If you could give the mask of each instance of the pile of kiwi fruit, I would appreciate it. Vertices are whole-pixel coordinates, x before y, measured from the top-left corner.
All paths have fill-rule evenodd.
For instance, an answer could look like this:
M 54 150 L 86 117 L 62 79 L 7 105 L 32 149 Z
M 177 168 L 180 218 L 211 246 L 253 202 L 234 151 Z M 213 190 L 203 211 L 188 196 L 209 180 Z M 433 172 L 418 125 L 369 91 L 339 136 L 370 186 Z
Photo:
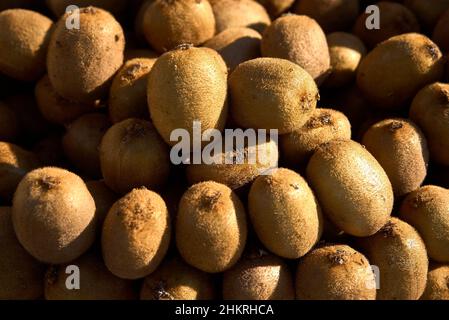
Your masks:
M 449 300 L 449 28 L 449 0 L 360 1 L 356 0 L 129 0 L 13 1 L 0 1 L 0 299 L 29 300 L 221 300 Z M 201 122 L 200 134 L 210 138 L 227 130 L 277 130 L 278 135 L 257 142 L 245 141 L 241 149 L 215 151 L 214 159 L 241 159 L 243 163 L 193 163 L 194 149 L 188 148 L 180 164 L 172 160 L 177 128 L 195 136 L 194 122 Z M 378 6 L 381 29 L 367 29 L 368 5 Z M 75 267 L 80 271 L 79 289 L 67 287 L 68 269 Z M 257 155 L 256 162 L 249 163 L 250 155 Z M 203 151 L 210 146 L 199 143 Z M 259 156 L 268 155 L 268 163 Z

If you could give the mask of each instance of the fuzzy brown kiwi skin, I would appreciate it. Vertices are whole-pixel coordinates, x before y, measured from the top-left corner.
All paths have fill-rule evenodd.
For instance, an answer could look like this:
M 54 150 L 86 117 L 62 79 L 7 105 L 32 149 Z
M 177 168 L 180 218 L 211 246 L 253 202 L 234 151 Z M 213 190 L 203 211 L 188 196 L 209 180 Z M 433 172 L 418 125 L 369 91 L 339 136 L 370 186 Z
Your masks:
M 245 246 L 247 235 L 247 225 L 244 208 L 241 202 L 232 190 L 226 186 L 215 182 L 208 181 L 199 183 L 189 188 L 184 194 L 180 202 L 176 223 L 176 242 L 178 250 L 185 261 L 191 265 L 203 271 L 210 273 L 222 272 L 232 267 L 239 259 Z
M 315 193 L 325 214 L 336 226 L 351 235 L 360 237 L 375 234 L 388 220 L 392 211 L 394 198 L 391 184 L 384 170 L 377 161 L 362 145 L 350 140 L 334 140 L 319 147 L 309 161 L 307 168 L 307 179 Z
M 296 291 L 297 299 L 302 300 L 376 300 L 376 287 L 375 278 L 368 260 L 363 254 L 346 245 L 332 245 L 328 244 L 320 246 L 301 259 L 298 266 L 296 277 Z
M 45 277 L 45 300 L 131 300 L 136 299 L 137 294 L 132 281 L 121 279 L 111 274 L 105 266 L 100 253 L 91 251 L 69 264 L 70 265 L 75 265 L 79 268 L 81 276 L 80 279 L 80 288 L 77 290 L 69 290 L 66 286 L 66 282 L 68 275 L 66 272 L 68 265 L 58 265 L 60 266 L 53 265 L 48 268 Z
M 140 58 L 127 61 L 121 68 L 115 76 L 111 86 L 109 97 L 109 114 L 112 122 L 115 123 L 131 118 L 139 118 L 148 119 L 149 115 L 147 103 L 146 88 L 147 87 L 148 75 L 156 59 L 144 59 Z
M 448 53 L 449 51 L 449 44 L 447 26 L 449 23 L 449 6 L 448 4 L 448 8 L 438 21 L 437 25 L 436 25 L 434 31 L 433 29 L 432 40 L 437 44 L 438 44 L 441 49 L 444 53 Z
M 331 65 L 331 71 L 324 83 L 324 86 L 328 88 L 338 88 L 352 83 L 355 78 L 357 70 L 361 60 L 366 54 L 366 48 L 362 41 L 359 38 L 352 34 L 344 32 L 335 32 L 327 35 L 327 40 L 329 48 Z
M 114 75 L 121 66 L 124 58 L 125 36 L 121 26 L 109 12 L 93 7 L 80 8 L 80 23 L 83 27 L 75 31 L 66 29 L 66 19 L 70 13 L 67 13 L 59 19 L 54 28 L 49 45 L 47 59 L 48 76 L 56 92 L 65 99 L 78 102 L 91 103 L 106 96 Z
M 0 182 L 0 198 L 4 201 L 10 201 L 12 198 L 17 186 L 24 176 L 30 171 L 40 166 L 40 162 L 35 154 L 23 149 L 17 145 L 5 142 L 0 142 L 0 175 L 2 178 Z
M 65 0 L 45 0 L 46 3 L 49 9 L 53 12 L 55 16 L 59 17 L 65 13 L 67 7 L 71 5 L 75 5 L 79 7 L 93 6 L 98 7 L 111 12 L 115 14 L 119 14 L 123 12 L 127 5 L 127 1 L 125 0 Z
M 186 129 L 192 135 L 193 120 L 201 121 L 201 128 L 203 132 L 208 129 L 215 129 L 222 130 L 225 125 L 228 111 L 227 102 L 227 70 L 225 62 L 217 52 L 209 48 L 196 48 L 189 45 L 183 45 L 172 51 L 166 53 L 159 58 L 154 65 L 149 75 L 147 88 L 148 102 L 151 118 L 157 130 L 167 144 L 173 145 L 178 142 L 170 140 L 171 133 L 177 129 Z M 175 90 L 181 94 L 174 95 Z
M 169 246 L 171 229 L 168 210 L 164 201 L 158 194 L 145 188 L 141 188 L 133 190 L 115 203 L 110 210 L 104 222 L 102 234 L 102 250 L 105 263 L 108 269 L 115 275 L 121 278 L 128 279 L 136 279 L 145 277 L 156 269 L 163 259 Z
M 34 81 L 40 78 L 45 72 L 45 58 L 53 23 L 50 19 L 37 12 L 21 9 L 11 9 L 0 12 L 0 46 L 2 49 L 0 52 L 0 71 L 5 74 L 15 79 L 23 81 Z
M 234 267 L 224 273 L 223 278 L 223 300 L 293 300 L 295 297 L 293 282 L 293 278 L 288 266 L 282 259 L 274 255 L 268 253 L 262 249 L 247 252 Z
M 145 186 L 149 188 L 159 188 L 166 182 L 170 169 L 168 148 L 157 133 L 150 122 L 140 119 L 131 118 L 118 123 L 112 126 L 105 134 L 100 145 L 100 160 L 101 168 L 105 182 L 111 189 L 120 194 L 125 194 L 134 188 Z
M 411 107 L 409 113 L 409 117 L 420 127 L 427 139 L 430 153 L 430 159 L 442 165 L 449 166 L 449 141 L 445 138 L 449 132 L 449 85 L 437 82 L 429 85 L 421 89 L 412 101 Z
M 401 197 L 419 188 L 423 182 L 427 174 L 427 169 L 429 158 L 429 154 L 427 146 L 427 141 L 420 129 L 412 122 L 406 119 L 394 118 L 392 119 L 386 119 L 376 123 L 369 128 L 362 139 L 362 143 L 379 162 L 386 172 L 392 184 L 394 193 L 396 197 Z
M 192 267 L 185 263 L 181 258 L 177 257 L 170 258 L 163 262 L 157 270 L 145 278 L 141 289 L 140 296 L 140 300 L 210 300 L 216 298 L 216 290 L 212 275 L 206 273 Z
M 278 147 L 275 141 L 268 140 L 264 143 L 259 143 L 255 145 L 246 147 L 243 152 L 244 156 L 243 163 L 225 164 L 227 154 L 224 147 L 221 155 L 222 163 L 218 164 L 191 164 L 186 167 L 186 175 L 189 183 L 192 184 L 205 181 L 213 181 L 224 184 L 231 188 L 233 191 L 247 186 L 258 176 L 277 166 L 279 158 L 279 154 Z M 240 152 L 231 151 L 233 159 L 239 159 Z M 252 154 L 257 156 L 259 160 L 251 163 L 251 158 L 248 156 Z M 259 161 L 263 158 L 263 161 Z
M 326 33 L 345 30 L 352 26 L 356 19 L 359 11 L 359 1 L 357 0 L 330 1 L 322 0 L 303 0 L 298 2 L 293 8 L 293 13 L 305 15 L 309 16 L 317 21 Z
M 255 30 L 247 28 L 228 28 L 215 36 L 204 44 L 204 46 L 215 50 L 222 56 L 230 72 L 231 72 L 242 62 L 260 57 L 260 43 L 262 36 Z
M 40 298 L 43 294 L 43 284 L 42 279 L 45 271 L 45 266 L 37 261 L 21 246 L 16 237 L 11 218 L 11 207 L 0 207 L 0 299 L 3 300 L 32 300 Z
M 229 82 L 231 101 L 231 112 L 233 120 L 242 128 L 277 129 L 280 134 L 288 133 L 298 129 L 306 122 L 316 107 L 319 96 L 317 87 L 311 76 L 302 68 L 287 60 L 275 58 L 258 58 L 240 64 L 230 75 Z M 262 82 L 257 82 L 252 79 L 266 79 Z
M 415 228 L 421 235 L 425 243 L 429 257 L 435 261 L 445 263 L 449 263 L 449 190 L 441 187 L 428 185 L 421 188 L 409 194 L 404 200 L 400 209 L 400 217 Z
M 408 9 L 407 7 L 402 4 L 393 2 L 381 1 L 376 4 L 381 12 L 380 17 L 380 21 L 381 29 L 366 29 L 366 22 L 369 16 L 369 13 L 362 13 L 358 18 L 354 25 L 353 32 L 356 35 L 371 49 L 381 42 L 386 40 L 396 35 L 420 31 L 420 26 L 413 12 Z
M 83 172 L 93 178 L 101 176 L 99 149 L 100 144 L 104 135 L 110 126 L 110 121 L 106 115 L 98 113 L 93 113 L 82 116 L 69 125 L 65 134 L 62 140 L 62 142 L 65 153 L 70 161 Z
M 426 288 L 420 300 L 449 300 L 449 264 L 443 264 L 431 263 L 429 269 Z
M 95 110 L 95 103 L 90 104 L 76 103 L 63 98 L 58 94 L 56 92 L 50 82 L 48 75 L 45 75 L 42 79 L 38 81 L 35 87 L 35 96 L 37 105 L 44 118 L 50 122 L 61 125 L 65 125 L 75 120 L 84 114 Z
M 189 43 L 196 46 L 203 43 L 214 36 L 215 32 L 215 20 L 211 5 L 207 0 L 186 0 L 172 1 L 162 0 L 160 1 L 155 1 L 147 7 L 144 13 L 142 26 L 144 35 L 149 44 L 157 51 L 161 53 L 171 50 L 182 44 Z
M 408 104 L 420 88 L 428 84 L 439 80 L 443 77 L 444 71 L 444 62 L 441 51 L 430 39 L 423 35 L 414 33 L 406 34 L 395 36 L 381 43 L 375 48 L 362 60 L 358 69 L 357 78 L 357 82 L 358 86 L 369 101 L 373 106 L 379 109 L 392 110 L 396 110 Z
M 413 227 L 397 218 L 393 217 L 379 232 L 372 236 L 364 238 L 360 238 L 357 243 L 362 249 L 362 251 L 368 258 L 371 264 L 379 267 L 380 277 L 380 288 L 377 292 L 377 300 L 418 300 L 425 290 L 428 270 L 428 259 L 425 245 L 422 239 L 418 233 Z
M 154 1 L 155 0 L 143 0 L 138 4 L 136 9 L 136 13 L 134 21 L 134 32 L 138 42 L 142 44 L 146 43 L 146 41 L 144 31 L 144 21 L 145 13 L 148 8 Z
M 300 129 L 288 134 L 280 136 L 280 145 L 284 161 L 291 167 L 305 169 L 309 159 L 320 145 L 335 139 L 351 139 L 351 124 L 344 114 L 336 110 L 324 108 L 316 108 L 307 122 Z
M 315 80 L 318 85 L 321 85 L 328 75 L 330 68 L 330 59 L 328 47 L 325 34 L 317 22 L 309 17 L 301 15 L 285 15 L 275 20 L 264 32 L 261 44 L 261 50 L 262 56 L 279 58 L 289 60 L 297 64 L 307 71 Z M 300 28 L 304 32 L 297 32 Z
M 259 3 L 263 5 L 272 19 L 274 19 L 278 17 L 292 6 L 295 1 L 293 0 L 257 0 Z
M 216 29 L 218 33 L 230 28 L 237 27 L 248 27 L 254 29 L 259 32 L 263 32 L 266 27 L 271 23 L 270 17 L 264 7 L 255 1 L 251 0 L 221 0 L 219 1 L 211 1 L 216 23 Z
M 44 167 L 32 171 L 26 175 L 17 188 L 13 199 L 12 216 L 15 231 L 20 242 L 31 255 L 43 262 L 56 264 L 69 262 L 77 258 L 89 249 L 95 238 L 96 221 L 95 216 L 95 203 L 86 186 L 80 177 L 64 169 L 48 167 Z
M 322 232 L 322 219 L 320 207 L 312 191 L 305 180 L 292 170 L 281 168 L 272 170 L 269 175 L 259 176 L 253 183 L 249 192 L 248 201 L 249 214 L 254 228 L 259 238 L 265 247 L 277 255 L 285 258 L 296 259 L 305 255 L 320 239 Z

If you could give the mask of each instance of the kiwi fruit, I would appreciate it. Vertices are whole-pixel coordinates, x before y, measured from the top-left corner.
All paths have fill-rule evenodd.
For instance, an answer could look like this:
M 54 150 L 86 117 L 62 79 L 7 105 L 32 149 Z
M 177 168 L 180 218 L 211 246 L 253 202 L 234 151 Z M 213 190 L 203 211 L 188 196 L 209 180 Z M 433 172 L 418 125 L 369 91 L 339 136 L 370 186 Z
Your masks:
M 170 169 L 169 152 L 167 147 L 150 122 L 140 119 L 131 118 L 118 123 L 112 126 L 105 134 L 100 145 L 100 161 L 101 169 L 106 185 L 119 194 L 124 194 L 130 191 L 134 188 L 145 186 L 151 189 L 161 187 L 165 182 L 168 177 Z
M 170 227 L 169 214 L 164 200 L 156 193 L 145 188 L 134 189 L 114 204 L 107 215 L 103 225 L 102 240 L 102 248 L 104 261 L 108 269 L 115 275 L 121 278 L 128 279 L 136 279 L 145 277 L 154 271 L 162 261 L 168 249 L 170 238 Z
M 242 150 L 232 150 L 228 152 L 223 148 L 223 152 L 219 155 L 213 155 L 218 157 L 223 162 L 216 164 L 208 164 L 204 163 L 198 164 L 191 164 L 186 167 L 186 175 L 189 183 L 193 184 L 206 181 L 213 181 L 224 184 L 233 190 L 241 188 L 253 181 L 258 176 L 265 173 L 271 169 L 277 167 L 279 156 L 278 147 L 275 141 L 271 140 L 264 142 L 259 142 L 254 145 L 248 145 Z M 233 159 L 233 164 L 226 164 L 227 157 Z M 242 154 L 244 158 L 241 159 Z
M 227 72 L 225 63 L 217 52 L 208 48 L 196 48 L 186 45 L 162 55 L 155 63 L 149 75 L 147 91 L 150 114 L 155 127 L 166 143 L 173 145 L 177 142 L 169 140 L 173 129 L 186 129 L 192 138 L 193 135 L 193 121 L 201 121 L 202 133 L 208 129 L 214 129 L 223 130 L 228 110 L 226 101 L 227 93 Z
M 70 263 L 70 265 L 78 266 L 80 274 L 80 285 L 79 289 L 73 290 L 67 288 L 66 284 L 67 278 L 70 274 L 65 273 L 69 265 L 50 266 L 47 271 L 45 277 L 45 300 L 128 300 L 135 299 L 137 295 L 134 288 L 134 284 L 132 281 L 118 278 L 108 271 L 100 255 L 90 252 Z
M 96 212 L 95 214 L 98 228 L 101 230 L 104 221 L 109 211 L 112 206 L 118 199 L 118 195 L 109 188 L 107 186 L 102 180 L 95 180 L 87 182 L 86 181 L 86 185 L 93 198 L 95 202 L 96 208 Z
M 338 88 L 350 84 L 355 78 L 358 66 L 363 57 L 366 55 L 366 49 L 362 41 L 357 37 L 349 33 L 341 32 L 335 32 L 327 35 L 327 40 L 329 48 L 331 71 L 327 79 L 325 80 L 324 85 L 331 88 Z
M 351 124 L 344 114 L 336 110 L 323 108 L 318 108 L 313 111 L 311 116 L 303 126 L 299 129 L 290 133 L 280 136 L 280 141 L 281 153 L 285 162 L 292 167 L 304 169 L 314 152 L 321 144 L 337 139 L 351 139 Z
M 293 13 L 302 15 L 306 15 L 316 20 L 326 33 L 345 30 L 352 26 L 358 15 L 359 11 L 359 0 L 302 0 L 297 2 L 296 6 L 292 10 Z
M 93 6 L 101 8 L 114 14 L 118 14 L 122 13 L 127 6 L 127 0 L 45 0 L 45 3 L 55 16 L 59 17 L 66 13 L 66 8 L 71 5 L 77 6 L 81 8 L 84 7 Z
M 272 22 L 267 12 L 263 6 L 254 0 L 220 0 L 218 1 L 211 1 L 213 11 L 215 18 L 217 34 L 229 28 L 242 27 L 251 28 L 259 32 L 263 32 L 267 26 Z
M 396 118 L 391 119 L 386 119 L 372 125 L 363 136 L 362 143 L 371 154 L 376 158 L 387 174 L 392 185 L 395 196 L 400 197 L 409 193 L 419 188 L 423 182 L 426 176 L 429 157 L 426 139 L 420 129 L 411 120 Z
M 296 297 L 293 283 L 293 278 L 288 266 L 282 259 L 274 255 L 269 254 L 262 249 L 257 250 L 253 250 L 242 257 L 236 265 L 224 273 L 223 278 L 223 298 L 226 300 L 292 300 Z
M 40 163 L 36 155 L 14 144 L 4 142 L 0 142 L 0 199 L 10 202 L 17 186 L 24 176 L 30 171 L 40 166 Z
M 239 259 L 245 246 L 247 235 L 247 225 L 244 206 L 234 192 L 228 186 L 210 181 L 194 184 L 185 192 L 180 201 L 176 222 L 176 243 L 179 252 L 187 263 L 203 271 L 210 273 L 222 272 L 232 267 Z
M 298 129 L 308 120 L 316 106 L 319 95 L 317 87 L 311 76 L 303 69 L 297 65 L 287 60 L 275 58 L 259 58 L 241 63 L 230 76 L 229 81 L 231 100 L 231 112 L 233 120 L 240 126 L 246 128 L 269 129 L 277 129 L 280 134 L 288 133 Z M 264 79 L 264 81 L 254 81 L 254 79 Z
M 240 63 L 260 57 L 260 44 L 262 37 L 257 31 L 249 28 L 235 27 L 237 28 L 228 28 L 221 32 L 211 39 L 206 42 L 203 46 L 216 50 L 221 55 L 227 66 L 230 71 L 233 71 Z
M 18 119 L 16 114 L 12 108 L 5 104 L 0 101 L 0 141 L 14 141 L 19 135 L 20 128 Z
M 285 15 L 275 20 L 264 32 L 261 44 L 261 50 L 262 56 L 269 57 L 286 59 L 299 65 L 312 76 L 319 86 L 324 81 L 328 74 L 330 69 L 330 56 L 325 34 L 317 22 L 308 16 L 307 15 Z
M 401 107 L 409 102 L 420 88 L 430 83 L 437 81 L 442 78 L 444 71 L 444 63 L 441 52 L 439 49 L 430 39 L 423 35 L 414 33 L 402 34 L 404 35 L 395 36 L 381 43 L 375 48 L 361 61 L 357 75 L 357 84 L 363 93 L 373 105 L 374 107 L 388 109 L 396 109 Z
M 419 0 L 404 0 L 404 5 L 414 12 L 420 22 L 424 25 L 427 30 L 432 30 L 435 25 L 438 21 L 438 19 L 449 7 L 449 0 L 429 0 L 425 1 Z
M 52 25 L 52 21 L 48 18 L 37 12 L 23 9 L 8 9 L 0 12 L 0 71 L 12 78 L 23 81 L 34 81 L 40 78 L 46 72 L 45 59 L 47 52 Z
M 125 37 L 121 26 L 109 12 L 93 7 L 88 7 L 79 9 L 80 29 L 66 29 L 66 21 L 70 13 L 63 15 L 55 25 L 48 48 L 47 65 L 49 79 L 55 91 L 62 97 L 72 101 L 89 103 L 105 97 L 109 89 L 112 78 L 123 63 L 124 55 Z
M 149 114 L 147 102 L 147 84 L 149 72 L 157 59 L 135 58 L 137 59 L 128 60 L 121 68 L 115 76 L 111 86 L 108 104 L 109 106 L 109 114 L 112 122 L 117 123 L 130 118 L 142 118 L 147 119 L 149 118 Z
M 293 0 L 256 0 L 261 4 L 262 4 L 272 19 L 276 18 L 286 11 L 292 6 L 295 1 Z
M 397 218 L 392 217 L 389 221 L 381 230 L 374 235 L 369 237 L 359 239 L 358 243 L 369 260 L 371 264 L 377 267 L 379 272 L 380 284 L 377 294 L 377 300 L 416 300 L 420 298 L 426 286 L 428 267 L 428 259 L 425 245 L 422 239 L 418 233 L 413 227 Z
M 99 149 L 99 147 L 103 137 L 110 126 L 109 118 L 105 115 L 100 113 L 93 113 L 82 116 L 69 125 L 65 134 L 62 140 L 62 142 L 65 153 L 70 161 L 83 172 L 92 177 L 97 177 L 101 175 Z
M 196 46 L 201 44 L 214 36 L 215 32 L 215 20 L 211 5 L 207 0 L 179 0 L 175 1 L 167 0 L 156 0 L 147 7 L 144 13 L 143 20 L 143 32 L 148 43 L 157 51 L 161 53 L 171 50 L 180 45 L 188 43 Z
M 408 9 L 407 7 L 402 4 L 394 2 L 382 1 L 375 4 L 379 8 L 380 16 L 380 28 L 369 29 L 366 27 L 366 23 L 372 13 L 362 13 L 358 18 L 353 29 L 354 34 L 357 36 L 371 49 L 381 42 L 386 40 L 394 36 L 407 33 L 418 32 L 420 31 L 420 26 L 413 12 Z
M 96 224 L 95 217 L 95 202 L 82 179 L 75 174 L 63 169 L 51 167 L 45 167 L 29 172 L 22 180 L 18 186 L 13 199 L 12 216 L 15 231 L 20 242 L 29 253 L 40 261 L 55 264 L 66 263 L 77 258 L 87 251 L 94 241 Z
M 302 257 L 319 241 L 322 233 L 322 220 L 320 207 L 312 191 L 305 180 L 297 173 L 288 169 L 281 168 L 272 170 L 268 175 L 259 176 L 252 185 L 248 197 L 248 209 L 253 227 L 258 237 L 265 247 L 277 255 L 284 258 L 295 259 Z
M 146 11 L 149 7 L 154 1 L 155 0 L 142 0 L 136 11 L 134 21 L 134 35 L 136 38 L 137 42 L 142 44 L 146 43 L 145 35 L 144 30 L 144 21 Z
M 350 235 L 361 237 L 375 234 L 388 220 L 392 210 L 394 197 L 392 187 L 387 175 L 381 166 L 371 154 L 361 145 L 354 141 L 348 140 L 334 140 L 319 146 L 308 163 L 307 170 L 308 181 L 316 193 L 317 197 L 324 212 L 335 225 Z
M 296 297 L 300 300 L 376 300 L 376 287 L 375 276 L 368 260 L 363 254 L 346 245 L 335 245 L 327 244 L 316 248 L 300 260 L 297 270 L 296 277 Z
M 11 207 L 0 207 L 0 300 L 32 300 L 40 298 L 43 294 L 44 290 L 42 280 L 44 275 L 45 267 L 28 254 L 18 241 L 15 234 L 11 218 Z
M 412 101 L 411 107 L 409 112 L 409 116 L 422 130 L 427 139 L 430 153 L 430 157 L 433 161 L 449 167 L 449 142 L 446 138 L 449 133 L 449 84 L 441 83 L 434 83 L 421 89 Z
M 423 294 L 420 299 L 423 300 L 449 300 L 449 265 L 447 265 L 432 263 L 434 264 L 430 264 L 427 280 L 426 288 Z
M 400 218 L 414 227 L 422 237 L 426 246 L 429 257 L 435 261 L 444 263 L 449 262 L 449 190 L 438 186 L 428 185 L 408 194 L 400 208 Z
M 68 124 L 84 114 L 95 111 L 96 103 L 89 103 L 89 104 L 73 102 L 63 98 L 55 91 L 47 74 L 42 79 L 38 81 L 35 87 L 35 93 L 36 103 L 40 112 L 46 120 L 52 123 L 63 125 Z
M 145 278 L 141 289 L 140 296 L 141 300 L 209 300 L 214 299 L 216 290 L 212 275 L 193 268 L 187 264 L 178 257 L 174 257 L 164 261 L 157 270 Z
M 447 30 L 447 26 L 449 23 L 449 8 L 440 18 L 434 30 L 433 29 L 432 39 L 440 48 L 444 53 L 448 53 L 449 51 L 449 39 L 448 41 L 449 35 Z

